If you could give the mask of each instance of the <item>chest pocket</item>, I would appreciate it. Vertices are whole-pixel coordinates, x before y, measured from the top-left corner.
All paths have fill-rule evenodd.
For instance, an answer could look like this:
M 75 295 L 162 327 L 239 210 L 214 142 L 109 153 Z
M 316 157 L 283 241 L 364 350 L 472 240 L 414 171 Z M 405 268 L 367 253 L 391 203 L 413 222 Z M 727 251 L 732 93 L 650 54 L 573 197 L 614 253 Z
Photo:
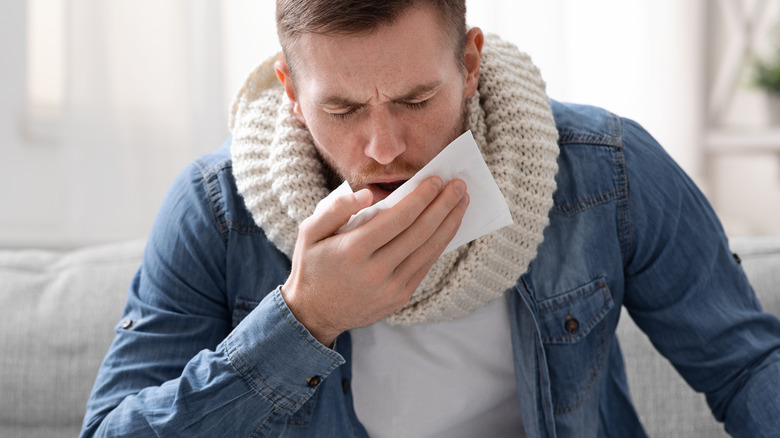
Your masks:
M 615 305 L 605 279 L 600 278 L 565 293 L 537 303 L 537 308 L 541 333 L 550 374 L 554 410 L 556 414 L 564 414 L 576 409 L 583 401 L 597 379 L 603 367 L 607 353 L 609 336 L 604 318 Z

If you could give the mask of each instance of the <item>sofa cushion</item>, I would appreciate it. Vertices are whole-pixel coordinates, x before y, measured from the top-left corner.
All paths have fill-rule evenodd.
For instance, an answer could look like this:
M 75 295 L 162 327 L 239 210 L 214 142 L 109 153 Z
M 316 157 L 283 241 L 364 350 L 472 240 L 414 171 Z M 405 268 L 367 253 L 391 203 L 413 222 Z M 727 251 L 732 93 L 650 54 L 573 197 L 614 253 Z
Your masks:
M 625 361 L 630 391 L 641 420 L 650 436 L 667 437 L 673 436 L 710 438 L 728 437 L 722 424 L 715 421 L 703 395 L 693 391 L 665 358 L 658 354 L 644 333 L 636 326 L 628 315 L 623 313 L 617 331 Z M 774 237 L 739 237 L 730 239 L 731 250 L 737 254 L 765 311 L 780 316 L 780 291 L 777 286 L 780 282 L 780 236 Z
M 0 437 L 60 436 L 77 437 L 85 411 L 85 405 L 99 366 L 114 336 L 114 328 L 119 320 L 132 276 L 140 265 L 143 248 L 142 240 L 65 252 L 30 250 L 4 250 L 0 252 L 0 368 Z

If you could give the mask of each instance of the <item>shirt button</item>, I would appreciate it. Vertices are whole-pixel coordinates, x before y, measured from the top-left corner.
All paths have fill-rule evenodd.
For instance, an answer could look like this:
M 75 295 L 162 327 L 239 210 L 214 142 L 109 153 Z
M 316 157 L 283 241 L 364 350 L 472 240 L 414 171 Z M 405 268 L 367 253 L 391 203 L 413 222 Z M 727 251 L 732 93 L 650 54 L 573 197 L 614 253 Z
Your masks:
M 349 392 L 350 388 L 350 383 L 348 379 L 343 379 L 342 382 L 342 389 L 345 394 Z
M 579 324 L 578 320 L 574 318 L 569 315 L 566 318 L 565 326 L 565 330 L 569 333 L 573 335 L 576 334 L 579 328 Z
M 307 378 L 308 386 L 314 388 L 318 386 L 321 382 L 321 377 L 319 376 L 312 376 L 314 377 Z
M 121 323 L 121 328 L 128 330 L 133 328 L 134 321 L 128 318 L 126 319 L 124 319 Z

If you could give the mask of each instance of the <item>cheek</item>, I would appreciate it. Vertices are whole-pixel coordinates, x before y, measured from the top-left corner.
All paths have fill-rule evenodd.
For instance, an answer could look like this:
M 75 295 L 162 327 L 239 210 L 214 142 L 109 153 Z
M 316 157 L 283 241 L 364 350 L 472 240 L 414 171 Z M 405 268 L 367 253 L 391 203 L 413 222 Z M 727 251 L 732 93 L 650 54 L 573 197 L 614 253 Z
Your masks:
M 431 140 L 438 140 L 450 136 L 452 133 L 460 124 L 462 116 L 462 107 L 461 102 L 451 99 L 433 107 L 414 118 L 411 122 L 417 138 L 427 138 Z
M 359 158 L 360 151 L 356 144 L 355 137 L 351 129 L 340 127 L 338 122 L 329 120 L 325 117 L 315 117 L 307 118 L 307 126 L 321 154 L 325 155 L 327 159 L 338 164 L 340 168 L 350 167 L 352 163 L 356 162 Z
M 316 142 L 326 146 L 330 149 L 330 145 L 333 143 L 333 139 L 338 137 L 339 131 L 335 125 L 334 121 L 330 120 L 320 113 L 308 111 L 304 111 L 306 118 L 306 126 L 314 138 Z

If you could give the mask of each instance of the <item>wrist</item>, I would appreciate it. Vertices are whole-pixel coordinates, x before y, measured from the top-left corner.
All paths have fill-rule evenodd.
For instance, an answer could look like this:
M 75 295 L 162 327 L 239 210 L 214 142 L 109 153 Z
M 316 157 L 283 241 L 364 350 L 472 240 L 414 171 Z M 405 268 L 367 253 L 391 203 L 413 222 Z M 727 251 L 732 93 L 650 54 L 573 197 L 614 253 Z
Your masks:
M 327 328 L 328 324 L 324 324 L 319 321 L 321 316 L 316 309 L 310 309 L 305 305 L 306 303 L 296 299 L 302 294 L 296 293 L 297 290 L 289 279 L 280 287 L 280 292 L 283 299 L 296 320 L 319 342 L 330 349 L 341 332 L 341 331 Z

